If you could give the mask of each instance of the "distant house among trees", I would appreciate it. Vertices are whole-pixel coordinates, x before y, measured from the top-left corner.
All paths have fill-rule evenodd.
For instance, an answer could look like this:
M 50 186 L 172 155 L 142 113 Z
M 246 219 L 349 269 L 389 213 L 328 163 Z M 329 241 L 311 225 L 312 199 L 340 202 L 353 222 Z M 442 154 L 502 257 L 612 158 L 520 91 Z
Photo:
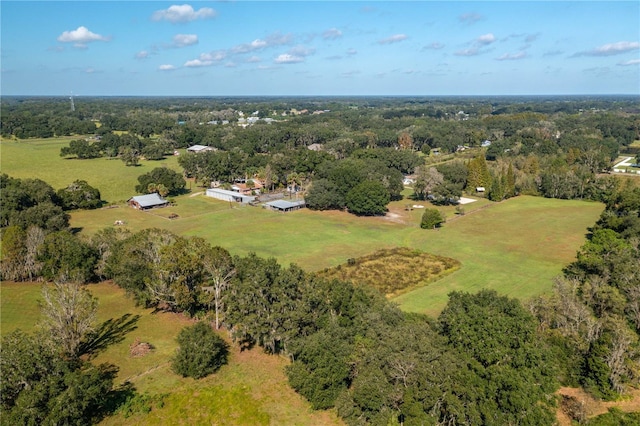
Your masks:
M 211 188 L 206 190 L 205 194 L 206 196 L 229 202 L 236 202 L 246 204 L 253 202 L 257 198 L 252 195 L 245 195 L 238 192 L 226 190 L 219 188 Z
M 304 208 L 306 204 L 304 200 L 295 201 L 279 200 L 268 202 L 264 204 L 265 208 L 272 210 L 283 212 L 287 212 L 297 210 Z
M 210 151 L 215 151 L 216 149 L 212 147 L 208 146 L 200 145 L 194 145 L 187 148 L 187 152 L 198 153 Z
M 139 196 L 135 196 L 129 199 L 128 204 L 135 209 L 144 210 L 161 207 L 165 207 L 170 203 L 165 199 L 163 198 L 157 193 L 148 194 Z
M 240 193 L 244 195 L 251 195 L 255 193 L 260 193 L 263 187 L 262 183 L 257 180 L 248 180 L 244 183 L 234 183 L 232 186 L 232 190 L 236 192 Z

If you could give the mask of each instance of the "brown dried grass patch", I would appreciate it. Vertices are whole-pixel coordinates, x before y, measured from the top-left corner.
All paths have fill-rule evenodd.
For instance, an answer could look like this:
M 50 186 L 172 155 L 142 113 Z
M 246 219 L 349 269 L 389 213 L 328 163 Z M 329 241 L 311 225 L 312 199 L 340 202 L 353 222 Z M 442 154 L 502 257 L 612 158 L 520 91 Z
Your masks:
M 460 262 L 454 259 L 404 247 L 398 247 L 390 249 L 383 249 L 362 257 L 349 259 L 347 263 L 319 271 L 317 275 L 330 279 L 337 279 L 351 282 L 358 285 L 368 285 L 374 287 L 386 296 L 390 298 L 433 282 L 456 270 L 461 266 Z

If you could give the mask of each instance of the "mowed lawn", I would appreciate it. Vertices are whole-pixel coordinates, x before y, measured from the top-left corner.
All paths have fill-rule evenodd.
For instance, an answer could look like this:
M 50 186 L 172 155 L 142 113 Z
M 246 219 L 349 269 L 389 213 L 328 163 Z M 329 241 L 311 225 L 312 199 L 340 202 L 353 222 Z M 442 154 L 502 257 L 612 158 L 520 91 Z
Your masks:
M 178 171 L 182 170 L 177 163 L 177 157 L 171 157 L 158 161 L 141 161 L 139 166 L 133 167 L 127 167 L 121 160 L 102 158 L 84 160 L 72 159 L 66 159 L 59 156 L 61 148 L 68 145 L 71 140 L 82 138 L 81 136 L 41 139 L 13 140 L 1 139 L 0 144 L 0 171 L 14 178 L 38 178 L 48 183 L 56 190 L 67 186 L 75 180 L 85 180 L 92 186 L 100 190 L 102 199 L 110 203 L 124 202 L 134 195 L 138 176 L 147 173 L 157 167 L 168 167 Z
M 131 382 L 140 393 L 165 394 L 163 408 L 156 407 L 150 414 L 139 414 L 126 418 L 120 414 L 106 419 L 100 424 L 107 425 L 225 424 L 242 425 L 273 425 L 277 424 L 316 425 L 342 425 L 334 411 L 314 411 L 308 402 L 289 387 L 284 372 L 284 366 L 289 363 L 286 357 L 266 355 L 258 348 L 241 352 L 235 345 L 231 345 L 229 364 L 223 367 L 216 373 L 200 380 L 183 378 L 171 372 L 170 359 L 177 347 L 176 336 L 183 327 L 190 325 L 193 321 L 179 314 L 159 313 L 138 307 L 114 284 L 106 282 L 87 287 L 99 299 L 98 324 L 108 320 L 121 320 L 123 324 L 129 323 L 128 331 L 115 328 L 114 333 L 118 341 L 109 346 L 91 361 L 95 364 L 106 362 L 119 366 L 118 383 Z M 18 328 L 28 332 L 33 331 L 39 317 L 38 300 L 40 296 L 41 283 L 3 283 L 0 289 L 1 334 L 5 335 Z M 136 340 L 153 344 L 154 350 L 142 357 L 131 357 L 130 347 Z M 221 335 L 228 339 L 226 331 L 222 330 Z
M 71 224 L 88 235 L 121 219 L 132 232 L 149 227 L 164 228 L 181 235 L 202 237 L 211 243 L 228 249 L 232 254 L 243 255 L 254 252 L 263 257 L 274 257 L 283 265 L 295 263 L 310 271 L 332 267 L 382 248 L 405 246 L 457 259 L 463 264 L 460 270 L 434 283 L 394 299 L 405 310 L 437 315 L 446 303 L 448 293 L 454 290 L 476 291 L 486 287 L 523 300 L 550 290 L 554 279 L 568 263 L 574 260 L 577 251 L 584 242 L 590 226 L 594 224 L 603 208 L 602 204 L 592 202 L 559 200 L 522 196 L 499 203 L 491 203 L 484 200 L 465 206 L 467 214 L 456 217 L 452 207 L 447 212 L 448 221 L 440 230 L 422 230 L 418 225 L 423 210 L 406 211 L 396 202 L 387 218 L 362 218 L 343 212 L 317 212 L 306 209 L 288 213 L 277 213 L 257 207 L 235 205 L 196 195 L 177 197 L 177 206 L 143 212 L 123 206 L 118 208 L 73 212 Z M 176 220 L 167 219 L 171 213 L 179 214 Z

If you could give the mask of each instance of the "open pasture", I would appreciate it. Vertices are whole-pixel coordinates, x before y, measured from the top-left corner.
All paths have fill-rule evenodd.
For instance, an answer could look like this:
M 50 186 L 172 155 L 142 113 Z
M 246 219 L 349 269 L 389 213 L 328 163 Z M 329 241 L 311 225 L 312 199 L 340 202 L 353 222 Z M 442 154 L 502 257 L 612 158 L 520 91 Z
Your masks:
M 198 236 L 227 249 L 233 254 L 242 255 L 254 252 L 263 257 L 274 257 L 282 264 L 296 263 L 307 270 L 315 271 L 345 263 L 350 258 L 357 258 L 385 248 L 406 247 L 456 259 L 463 264 L 460 269 L 442 279 L 395 298 L 403 309 L 435 315 L 444 307 L 449 292 L 454 290 L 477 291 L 483 288 L 490 288 L 507 295 L 524 299 L 543 293 L 551 288 L 553 278 L 561 273 L 562 268 L 574 259 L 577 251 L 584 242 L 589 226 L 593 225 L 603 208 L 599 203 L 550 199 L 522 196 L 499 203 L 491 203 L 485 200 L 467 205 L 465 215 L 456 217 L 453 207 L 443 207 L 449 220 L 440 230 L 425 230 L 418 228 L 422 208 L 406 212 L 402 202 L 392 203 L 388 217 L 359 217 L 343 212 L 318 212 L 305 209 L 288 213 L 277 213 L 257 207 L 235 205 L 201 196 L 185 196 L 176 198 L 176 206 L 144 212 L 122 206 L 117 208 L 74 212 L 70 224 L 88 235 L 121 219 L 132 232 L 149 227 L 164 228 L 181 235 Z M 180 215 L 176 220 L 167 219 L 172 212 Z
M 81 160 L 71 158 L 67 159 L 60 157 L 60 149 L 68 145 L 71 140 L 82 138 L 80 136 L 42 139 L 14 140 L 1 139 L 0 144 L 0 170 L 12 177 L 19 178 L 37 178 L 43 180 L 57 190 L 66 186 L 76 180 L 85 180 L 92 186 L 100 190 L 102 199 L 107 202 L 114 203 L 125 201 L 136 194 L 134 188 L 138 182 L 137 177 L 150 171 L 157 167 L 167 167 L 177 170 L 181 170 L 177 163 L 177 157 L 171 157 L 158 161 L 140 161 L 140 165 L 135 167 L 128 167 L 119 159 L 100 158 Z

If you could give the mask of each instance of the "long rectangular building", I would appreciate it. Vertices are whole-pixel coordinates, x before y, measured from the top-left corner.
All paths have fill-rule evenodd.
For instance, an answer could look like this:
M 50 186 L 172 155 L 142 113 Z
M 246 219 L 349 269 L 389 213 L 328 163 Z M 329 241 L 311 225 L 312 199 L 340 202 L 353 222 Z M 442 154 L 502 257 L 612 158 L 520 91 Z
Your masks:
M 216 188 L 211 188 L 206 190 L 206 196 L 229 202 L 236 202 L 246 204 L 253 202 L 256 198 L 256 196 L 246 195 L 241 194 L 237 192 Z

